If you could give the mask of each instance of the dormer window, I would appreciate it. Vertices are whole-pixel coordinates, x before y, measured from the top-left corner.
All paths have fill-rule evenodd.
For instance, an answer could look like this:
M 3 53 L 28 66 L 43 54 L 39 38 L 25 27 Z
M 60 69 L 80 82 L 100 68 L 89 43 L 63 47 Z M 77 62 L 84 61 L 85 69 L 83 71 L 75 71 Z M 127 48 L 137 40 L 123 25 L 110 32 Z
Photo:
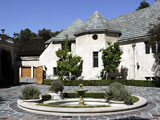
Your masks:
M 97 40 L 98 39 L 98 35 L 95 34 L 92 36 L 93 40 Z

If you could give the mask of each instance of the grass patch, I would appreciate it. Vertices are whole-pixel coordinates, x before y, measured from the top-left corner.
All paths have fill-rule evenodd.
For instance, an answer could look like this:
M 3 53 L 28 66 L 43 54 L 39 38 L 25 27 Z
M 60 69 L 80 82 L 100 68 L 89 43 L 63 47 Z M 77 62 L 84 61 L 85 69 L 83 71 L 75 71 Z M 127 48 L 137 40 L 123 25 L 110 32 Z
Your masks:
M 65 108 L 93 108 L 106 107 L 111 107 L 108 105 L 102 105 L 88 106 L 78 106 L 80 105 L 72 106 L 67 106 L 59 105 L 47 104 L 39 103 L 41 104 L 36 104 L 40 106 L 52 107 Z M 139 98 L 134 96 L 132 96 L 132 99 L 133 103 L 140 101 L 139 100 Z
M 75 106 L 66 106 L 58 105 L 44 104 L 37 104 L 37 105 L 49 107 L 53 107 L 66 108 L 91 108 L 104 107 L 109 107 L 109 105 L 102 105 L 88 106 L 77 106 L 79 105 Z
M 84 98 L 95 98 L 104 99 L 105 97 L 105 93 L 85 93 Z M 66 98 L 79 98 L 79 97 L 78 93 L 74 93 L 76 92 L 72 93 L 63 93 L 63 97 Z M 138 99 L 140 98 L 138 98 L 134 96 L 132 96 L 132 102 L 134 103 L 140 100 Z
M 134 103 L 139 101 L 139 98 L 134 96 L 132 96 L 132 102 Z

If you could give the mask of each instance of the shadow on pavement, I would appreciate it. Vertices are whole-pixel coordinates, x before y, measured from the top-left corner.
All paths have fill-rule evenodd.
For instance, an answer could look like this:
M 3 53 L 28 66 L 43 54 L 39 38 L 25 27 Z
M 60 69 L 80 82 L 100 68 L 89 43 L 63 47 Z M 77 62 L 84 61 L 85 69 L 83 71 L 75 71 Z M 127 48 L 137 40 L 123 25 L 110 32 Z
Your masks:
M 4 104 L 4 103 L 6 100 L 1 97 L 0 98 L 0 104 Z
M 0 88 L 8 88 L 16 86 L 28 85 L 33 84 L 37 84 L 33 82 L 33 83 L 22 82 L 17 85 L 10 85 L 4 86 L 0 86 Z
M 127 118 L 114 119 L 112 120 L 150 120 L 150 119 L 138 117 L 125 117 Z

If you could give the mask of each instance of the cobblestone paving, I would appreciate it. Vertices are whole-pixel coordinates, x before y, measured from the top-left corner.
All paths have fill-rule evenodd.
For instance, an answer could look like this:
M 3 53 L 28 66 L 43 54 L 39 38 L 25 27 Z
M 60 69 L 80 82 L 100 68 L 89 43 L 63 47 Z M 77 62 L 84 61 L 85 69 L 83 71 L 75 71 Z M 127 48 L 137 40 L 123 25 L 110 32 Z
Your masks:
M 110 115 L 106 115 L 96 116 L 94 114 L 89 116 L 62 116 L 48 115 L 36 114 L 27 112 L 22 110 L 18 108 L 16 102 L 21 93 L 20 91 L 26 86 L 31 85 L 38 87 L 41 91 L 43 93 L 48 93 L 48 86 L 43 85 L 27 84 L 22 84 L 24 85 L 10 87 L 6 88 L 0 88 L 0 120 L 157 120 L 159 119 L 160 120 L 160 88 L 142 87 L 127 87 L 128 90 L 134 94 L 132 95 L 139 95 L 147 99 L 148 100 L 148 104 L 146 107 L 138 109 L 133 111 L 129 111 L 124 113 L 115 113 Z M 92 87 L 86 86 L 87 89 L 89 89 L 89 92 L 101 92 L 106 90 L 108 88 L 104 86 L 96 87 Z M 65 87 L 64 92 L 68 91 L 69 92 L 73 92 L 78 87 L 69 86 L 71 87 Z

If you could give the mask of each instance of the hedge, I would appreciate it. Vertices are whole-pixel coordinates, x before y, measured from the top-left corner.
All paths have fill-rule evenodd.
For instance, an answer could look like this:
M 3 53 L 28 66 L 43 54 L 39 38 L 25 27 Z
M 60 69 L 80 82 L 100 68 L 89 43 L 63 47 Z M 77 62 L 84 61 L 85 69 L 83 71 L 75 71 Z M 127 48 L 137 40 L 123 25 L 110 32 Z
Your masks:
M 42 94 L 41 97 L 42 97 L 42 101 L 46 101 L 51 99 L 51 95 L 47 94 Z
M 79 84 L 83 84 L 85 86 L 107 86 L 112 83 L 116 81 L 128 86 L 137 86 L 152 87 L 160 87 L 160 81 L 155 81 L 139 80 L 66 80 L 62 81 L 65 87 L 66 86 L 78 86 Z M 44 82 L 45 85 L 51 85 L 51 84 L 53 80 L 51 79 L 45 79 Z
M 105 98 L 105 93 L 101 93 L 103 92 L 99 93 L 85 93 L 84 98 L 98 98 L 100 99 L 103 98 L 101 99 Z M 63 97 L 66 98 L 79 98 L 79 97 L 78 93 L 72 92 L 74 93 L 63 93 Z M 134 96 L 132 96 L 132 100 L 134 104 L 136 102 L 140 99 Z
M 85 93 L 84 98 L 104 98 L 105 93 Z M 79 98 L 79 94 L 74 92 L 72 93 L 63 93 L 63 97 L 66 98 Z

